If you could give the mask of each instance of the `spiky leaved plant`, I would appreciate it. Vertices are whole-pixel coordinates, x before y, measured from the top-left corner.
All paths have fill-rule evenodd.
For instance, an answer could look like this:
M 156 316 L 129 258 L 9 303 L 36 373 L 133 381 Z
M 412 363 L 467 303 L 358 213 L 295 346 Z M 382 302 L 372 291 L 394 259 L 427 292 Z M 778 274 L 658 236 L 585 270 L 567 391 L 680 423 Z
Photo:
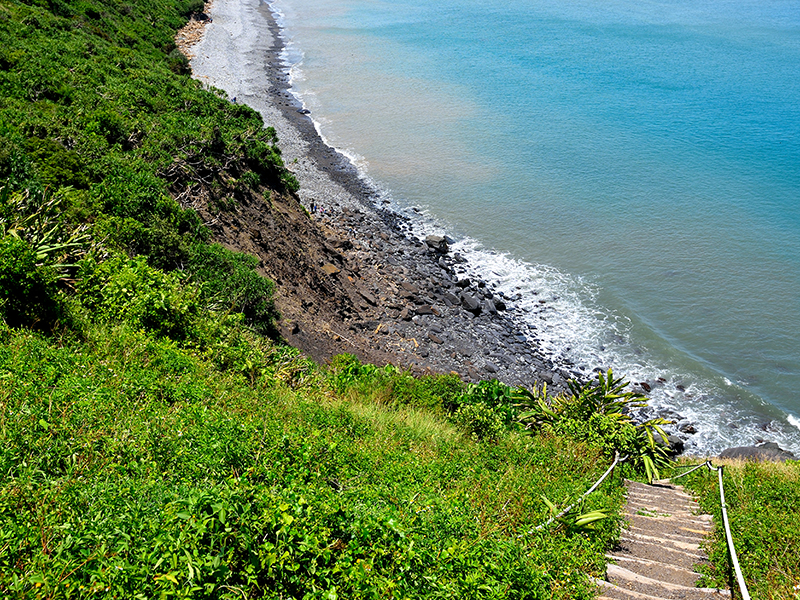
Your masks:
M 545 386 L 531 391 L 523 389 L 516 392 L 515 401 L 525 409 L 518 418 L 528 430 L 536 430 L 545 427 L 602 445 L 610 453 L 617 451 L 624 456 L 651 481 L 659 477 L 659 467 L 668 464 L 668 438 L 661 426 L 670 422 L 662 418 L 654 418 L 636 423 L 631 415 L 633 411 L 647 406 L 647 398 L 640 393 L 626 389 L 629 384 L 623 377 L 615 378 L 611 369 L 606 373 L 598 372 L 595 380 L 583 383 L 573 380 L 568 382 L 569 394 L 548 397 Z

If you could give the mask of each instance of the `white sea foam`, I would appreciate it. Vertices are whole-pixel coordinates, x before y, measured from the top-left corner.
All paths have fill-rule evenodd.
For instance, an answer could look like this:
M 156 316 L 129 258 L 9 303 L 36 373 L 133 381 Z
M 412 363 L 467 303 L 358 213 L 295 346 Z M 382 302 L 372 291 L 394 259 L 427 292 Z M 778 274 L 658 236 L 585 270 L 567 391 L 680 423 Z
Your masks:
M 477 240 L 465 238 L 456 242 L 451 249 L 468 259 L 458 272 L 459 276 L 477 278 L 487 282 L 495 294 L 504 296 L 512 307 L 509 315 L 526 337 L 536 343 L 543 354 L 560 367 L 565 376 L 592 377 L 594 371 L 611 369 L 631 382 L 644 382 L 651 386 L 650 405 L 656 412 L 676 421 L 672 431 L 684 424 L 693 426 L 697 433 L 688 437 L 685 450 L 693 454 L 714 454 L 726 447 L 754 443 L 764 440 L 775 441 L 792 452 L 800 452 L 800 420 L 766 405 L 747 410 L 740 398 L 748 393 L 728 378 L 711 373 L 705 378 L 659 361 L 633 339 L 632 324 L 628 317 L 612 312 L 597 303 L 599 287 L 595 284 L 545 265 L 526 263 L 504 253 L 485 247 Z M 383 191 L 384 198 L 392 199 L 391 206 L 412 220 L 415 234 L 421 238 L 431 233 L 444 234 L 449 229 L 426 209 L 420 214 L 395 201 L 387 191 Z
M 800 419 L 791 414 L 789 414 L 787 418 L 789 423 L 795 427 L 799 430 L 800 430 Z

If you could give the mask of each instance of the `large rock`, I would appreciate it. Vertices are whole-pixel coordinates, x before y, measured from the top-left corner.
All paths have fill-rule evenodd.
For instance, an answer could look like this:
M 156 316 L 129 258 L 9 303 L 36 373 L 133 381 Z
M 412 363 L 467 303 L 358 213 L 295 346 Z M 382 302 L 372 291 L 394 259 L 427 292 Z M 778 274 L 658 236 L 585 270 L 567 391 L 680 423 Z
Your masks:
M 333 265 L 329 263 L 324 265 L 321 268 L 322 271 L 329 275 L 334 275 L 340 273 L 340 269 Z
M 456 295 L 449 292 L 445 292 L 443 295 L 443 298 L 451 303 L 451 305 L 456 306 L 457 306 L 461 303 L 461 299 L 457 296 Z
M 449 247 L 447 242 L 443 236 L 435 235 L 428 235 L 425 240 L 425 242 L 429 248 L 443 254 L 449 252 Z
M 746 460 L 761 461 L 782 462 L 796 459 L 795 455 L 791 452 L 781 449 L 775 442 L 769 442 L 758 445 L 728 448 L 724 450 L 720 453 L 719 458 L 740 459 Z
M 461 296 L 461 302 L 463 306 L 467 311 L 477 314 L 481 312 L 481 304 L 475 297 L 470 294 L 462 293 Z

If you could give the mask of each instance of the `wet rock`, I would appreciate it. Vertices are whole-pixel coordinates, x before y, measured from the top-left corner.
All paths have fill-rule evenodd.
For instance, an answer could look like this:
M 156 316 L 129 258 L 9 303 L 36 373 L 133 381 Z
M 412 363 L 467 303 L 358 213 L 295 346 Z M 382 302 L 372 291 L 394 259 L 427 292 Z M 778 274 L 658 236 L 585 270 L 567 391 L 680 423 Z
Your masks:
M 644 391 L 649 393 L 652 389 L 651 385 L 646 382 L 640 382 L 639 385 Z
M 487 311 L 491 314 L 497 314 L 497 310 L 492 300 L 487 298 L 484 302 Z
M 768 442 L 754 446 L 746 446 L 729 448 L 724 450 L 720 453 L 719 458 L 739 459 L 756 461 L 783 462 L 796 459 L 795 455 L 791 452 L 781 449 L 775 442 Z
M 687 422 L 678 425 L 678 430 L 687 435 L 692 435 L 696 434 L 697 430 L 692 423 Z
M 685 447 L 684 440 L 677 436 L 673 435 L 669 435 L 667 439 L 669 448 L 668 452 L 670 456 L 676 456 L 682 453 Z
M 474 314 L 479 314 L 481 310 L 481 306 L 479 301 L 475 297 L 470 294 L 462 293 L 461 296 L 461 302 L 464 308 L 468 311 Z
M 435 251 L 443 254 L 449 252 L 449 247 L 447 242 L 443 236 L 435 235 L 428 235 L 425 240 L 428 247 Z
M 494 300 L 494 304 L 497 310 L 500 311 L 504 311 L 508 308 L 507 307 L 506 303 L 498 298 Z
M 471 282 L 469 278 L 465 278 L 457 281 L 456 284 L 457 287 L 464 289 L 470 286 Z

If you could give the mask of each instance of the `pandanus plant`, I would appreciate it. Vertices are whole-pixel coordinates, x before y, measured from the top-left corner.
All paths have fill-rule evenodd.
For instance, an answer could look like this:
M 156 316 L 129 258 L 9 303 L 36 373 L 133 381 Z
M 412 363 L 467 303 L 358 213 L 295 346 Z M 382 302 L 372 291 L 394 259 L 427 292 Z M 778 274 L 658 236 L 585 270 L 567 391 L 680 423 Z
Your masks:
M 84 254 L 91 240 L 87 225 L 72 227 L 65 225 L 62 218 L 63 205 L 68 196 L 70 188 L 63 188 L 54 193 L 27 189 L 13 193 L 7 185 L 0 189 L 0 237 L 11 236 L 27 242 L 33 250 L 39 263 L 54 268 L 61 278 L 66 277 L 66 272 L 80 255 Z
M 639 470 L 644 471 L 649 481 L 659 478 L 659 467 L 668 464 L 668 438 L 661 426 L 671 423 L 661 417 L 636 422 L 632 415 L 633 411 L 647 406 L 647 398 L 640 393 L 626 389 L 630 384 L 621 377 L 615 378 L 611 369 L 606 373 L 598 372 L 595 380 L 583 383 L 573 380 L 568 382 L 569 394 L 548 397 L 546 387 L 518 390 L 514 399 L 522 411 L 518 419 L 528 430 L 536 430 L 549 426 L 556 430 L 565 429 L 568 421 L 572 426 L 571 432 L 575 430 L 575 424 L 585 424 L 585 428 L 600 427 L 602 431 L 588 431 L 586 435 L 601 439 L 609 452 L 617 451 Z

